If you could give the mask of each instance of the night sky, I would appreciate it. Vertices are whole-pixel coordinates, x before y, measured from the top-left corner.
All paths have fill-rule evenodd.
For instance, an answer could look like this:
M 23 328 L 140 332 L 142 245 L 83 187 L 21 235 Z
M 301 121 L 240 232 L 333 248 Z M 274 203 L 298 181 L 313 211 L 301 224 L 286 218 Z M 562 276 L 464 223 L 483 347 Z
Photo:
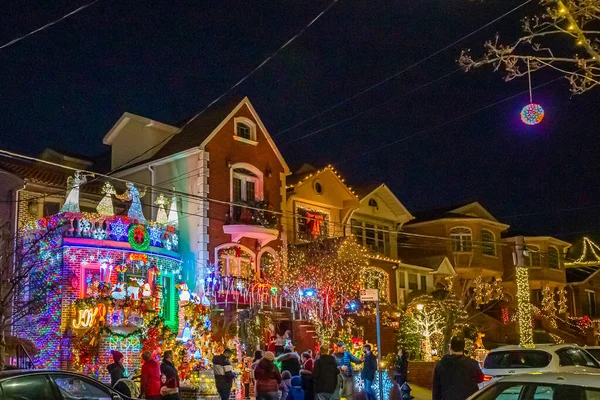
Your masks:
M 461 119 L 454 119 L 528 89 L 526 79 L 504 83 L 502 75 L 487 68 L 467 73 L 459 72 L 417 91 L 418 87 L 457 69 L 456 60 L 462 47 L 479 53 L 485 40 L 492 39 L 498 30 L 507 41 L 519 33 L 519 20 L 533 9 L 524 8 L 430 60 L 334 110 L 293 129 L 281 132 L 419 61 L 520 4 L 523 0 L 415 0 L 340 0 L 322 18 L 268 64 L 230 94 L 248 96 L 292 168 L 306 162 L 319 166 L 334 164 L 352 185 L 386 182 L 409 210 L 414 211 L 478 200 L 499 219 L 526 233 L 556 235 L 568 238 L 599 232 L 600 190 L 599 90 L 572 98 L 563 79 L 534 92 L 534 100 L 544 106 L 547 118 L 538 127 L 525 127 L 517 116 L 529 98 L 525 94 Z M 326 0 L 232 1 L 102 1 L 48 29 L 0 51 L 0 119 L 2 148 L 37 156 L 45 147 L 93 156 L 106 151 L 101 139 L 123 113 L 127 111 L 171 124 L 188 119 L 237 82 L 308 23 L 331 2 Z M 56 0 L 49 2 L 23 0 L 6 5 L 0 37 L 3 44 L 66 14 L 87 2 Z M 533 74 L 533 86 L 543 84 L 559 76 L 551 73 Z M 363 112 L 357 117 L 293 143 L 288 142 Z M 368 151 L 390 143 L 381 151 Z

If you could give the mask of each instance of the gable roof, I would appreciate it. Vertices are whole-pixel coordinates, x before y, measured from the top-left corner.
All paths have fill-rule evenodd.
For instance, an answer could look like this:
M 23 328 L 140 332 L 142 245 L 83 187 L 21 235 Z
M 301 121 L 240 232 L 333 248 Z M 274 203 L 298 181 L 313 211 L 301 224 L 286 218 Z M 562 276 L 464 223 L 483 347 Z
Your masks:
M 565 268 L 566 276 L 567 283 L 575 285 L 583 284 L 597 274 L 600 270 L 600 265 L 595 266 L 569 267 Z
M 565 266 L 574 266 L 578 267 L 587 266 L 595 266 L 600 265 L 600 247 L 590 239 L 588 237 L 584 237 L 582 241 L 582 248 L 579 257 L 570 262 L 565 262 Z
M 431 270 L 431 274 L 447 275 L 451 276 L 455 276 L 456 272 L 450 261 L 447 256 L 441 255 L 434 256 L 420 257 L 410 258 L 406 260 L 406 264 L 419 266 L 427 268 Z
M 358 197 L 354 190 L 346 184 L 344 179 L 340 177 L 336 170 L 330 165 L 318 170 L 313 166 L 309 164 L 303 164 L 301 168 L 299 169 L 300 173 L 295 173 L 290 176 L 286 177 L 286 189 L 291 189 L 304 183 L 309 179 L 317 176 L 328 171 L 332 173 L 348 192 L 354 197 Z
M 436 209 L 419 212 L 414 213 L 415 219 L 406 224 L 410 225 L 444 219 L 450 219 L 454 218 L 463 219 L 482 219 L 502 225 L 508 228 L 508 225 L 501 223 L 478 202 L 472 202 Z M 470 210 L 475 210 L 477 214 L 467 212 Z M 476 214 L 474 215 L 468 215 L 470 214 Z
M 404 206 L 396 196 L 386 184 L 382 183 L 369 192 L 361 196 L 359 193 L 360 203 L 363 204 L 368 203 L 367 197 L 372 194 L 376 192 L 380 199 L 382 199 L 387 206 L 397 215 L 407 215 L 409 221 L 415 218 Z
M 137 163 L 121 168 L 120 170 L 126 170 L 136 166 L 167 158 L 194 148 L 203 148 L 236 113 L 243 105 L 247 106 L 270 145 L 287 173 L 289 173 L 289 168 L 264 125 L 258 114 L 247 97 L 241 97 L 230 97 L 217 102 L 195 117 L 187 123 L 176 124 L 180 126 L 157 152 L 152 157 Z

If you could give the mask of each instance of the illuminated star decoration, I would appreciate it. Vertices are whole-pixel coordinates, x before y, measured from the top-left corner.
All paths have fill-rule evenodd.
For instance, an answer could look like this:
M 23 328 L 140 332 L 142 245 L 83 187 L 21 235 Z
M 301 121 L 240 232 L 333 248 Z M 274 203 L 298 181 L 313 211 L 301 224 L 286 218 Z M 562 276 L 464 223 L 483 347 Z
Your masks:
M 544 109 L 538 104 L 533 104 L 533 103 L 525 106 L 522 110 L 520 114 L 521 119 L 525 124 L 530 125 L 534 125 L 538 124 L 543 120 L 544 116 Z
M 123 241 L 128 235 L 128 229 L 129 225 L 124 222 L 122 218 L 120 218 L 113 222 L 110 223 L 110 235 L 114 240 L 119 241 Z
M 152 225 L 147 228 L 150 242 L 152 246 L 158 246 L 161 244 L 162 238 L 162 230 L 160 229 L 155 225 Z

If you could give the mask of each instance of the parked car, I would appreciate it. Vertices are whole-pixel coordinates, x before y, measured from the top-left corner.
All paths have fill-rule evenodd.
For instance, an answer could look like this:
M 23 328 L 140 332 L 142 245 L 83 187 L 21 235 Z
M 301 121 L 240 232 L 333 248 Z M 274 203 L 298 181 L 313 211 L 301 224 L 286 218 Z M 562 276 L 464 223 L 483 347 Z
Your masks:
M 521 374 L 504 377 L 487 386 L 470 397 L 466 400 L 585 400 L 600 400 L 600 373 L 547 373 L 533 372 L 526 374 Z
M 37 370 L 12 370 L 0 372 L 0 399 L 5 400 L 120 400 L 130 400 L 127 397 L 117 392 L 112 388 L 95 379 L 76 373 L 57 370 Z
M 483 364 L 484 381 L 480 388 L 504 376 L 534 372 L 600 372 L 600 363 L 582 347 L 570 344 L 548 344 L 544 345 L 536 345 L 532 347 L 514 346 L 504 346 L 490 351 L 486 357 Z

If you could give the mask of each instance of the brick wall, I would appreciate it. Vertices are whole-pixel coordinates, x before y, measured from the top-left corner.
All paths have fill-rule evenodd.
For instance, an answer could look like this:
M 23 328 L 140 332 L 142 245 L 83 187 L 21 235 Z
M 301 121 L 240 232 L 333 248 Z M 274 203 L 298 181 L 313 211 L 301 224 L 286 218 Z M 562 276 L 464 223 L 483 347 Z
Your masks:
M 408 380 L 409 384 L 413 384 L 425 388 L 430 389 L 432 388 L 433 374 L 435 362 L 430 362 L 410 361 L 408 367 Z

